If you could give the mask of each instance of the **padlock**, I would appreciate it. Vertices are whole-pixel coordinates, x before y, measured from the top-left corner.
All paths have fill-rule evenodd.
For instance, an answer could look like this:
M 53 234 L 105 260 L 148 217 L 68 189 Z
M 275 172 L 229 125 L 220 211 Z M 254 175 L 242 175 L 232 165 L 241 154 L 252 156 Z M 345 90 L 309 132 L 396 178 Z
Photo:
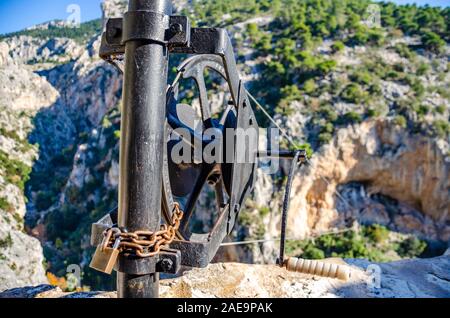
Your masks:
M 97 248 L 92 260 L 90 264 L 90 268 L 92 268 L 96 270 L 110 275 L 114 268 L 120 253 L 119 249 L 121 240 L 119 235 L 115 237 L 114 247 L 109 247 L 105 242 L 107 243 L 111 237 L 111 234 L 106 236 L 103 242 Z

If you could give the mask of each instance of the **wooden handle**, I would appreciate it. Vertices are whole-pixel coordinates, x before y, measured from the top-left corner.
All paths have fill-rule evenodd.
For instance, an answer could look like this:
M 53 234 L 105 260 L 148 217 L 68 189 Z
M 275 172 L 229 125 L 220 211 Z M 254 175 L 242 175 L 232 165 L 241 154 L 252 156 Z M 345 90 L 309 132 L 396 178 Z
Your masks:
M 308 274 L 330 278 L 336 278 L 342 280 L 348 280 L 350 276 L 350 270 L 347 266 L 328 263 L 323 262 L 314 260 L 308 260 L 296 258 L 290 258 L 286 261 L 285 266 L 288 271 L 300 273 Z

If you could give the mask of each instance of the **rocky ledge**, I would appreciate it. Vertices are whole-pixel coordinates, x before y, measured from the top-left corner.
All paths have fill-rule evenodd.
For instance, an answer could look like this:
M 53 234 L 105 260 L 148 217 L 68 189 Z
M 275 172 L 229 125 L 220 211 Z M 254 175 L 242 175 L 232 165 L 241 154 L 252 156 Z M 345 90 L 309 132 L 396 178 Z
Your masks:
M 212 264 L 207 269 L 195 269 L 185 273 L 182 277 L 161 281 L 161 297 L 166 298 L 279 298 L 285 297 L 292 298 L 333 298 L 337 297 L 352 298 L 366 298 L 370 297 L 383 298 L 443 297 L 450 298 L 450 250 L 445 255 L 432 259 L 419 259 L 407 260 L 384 264 L 371 264 L 364 260 L 345 260 L 352 270 L 351 280 L 345 281 L 335 280 L 288 272 L 276 266 L 256 265 L 249 265 L 233 263 Z M 14 289 L 0 293 L 0 298 L 116 298 L 116 292 L 63 293 L 59 288 L 47 285 Z M 327 260 L 342 263 L 342 260 Z

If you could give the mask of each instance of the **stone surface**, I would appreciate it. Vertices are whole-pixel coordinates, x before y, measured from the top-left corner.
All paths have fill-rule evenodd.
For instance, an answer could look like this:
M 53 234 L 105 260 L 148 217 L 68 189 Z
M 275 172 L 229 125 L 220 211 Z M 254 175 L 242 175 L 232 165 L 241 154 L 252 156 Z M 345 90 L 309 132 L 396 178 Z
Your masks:
M 8 43 L 4 42 L 0 43 L 0 129 L 8 134 L 0 136 L 0 150 L 7 155 L 9 160 L 17 160 L 30 168 L 37 155 L 37 147 L 25 147 L 28 135 L 32 129 L 31 117 L 40 110 L 53 104 L 59 96 L 58 92 L 50 85 L 46 79 L 34 73 L 31 68 L 21 64 L 21 62 L 32 48 L 28 46 L 29 50 L 24 49 L 28 44 L 29 39 L 13 39 Z M 0 197 L 9 205 L 0 209 L 0 290 L 36 284 L 47 283 L 43 264 L 44 260 L 42 248 L 38 240 L 25 234 L 23 221 L 26 211 L 25 198 L 21 189 L 5 177 L 5 171 L 0 171 Z M 22 55 L 17 55 L 20 51 Z
M 0 292 L 15 287 L 29 286 L 30 285 L 48 283 L 43 265 L 44 259 L 42 247 L 37 239 L 31 237 L 19 230 L 12 228 L 3 219 L 0 223 L 0 240 L 11 243 L 10 245 L 4 246 L 0 249 Z
M 364 260 L 347 260 L 347 265 L 351 267 L 352 275 L 349 281 L 342 281 L 289 272 L 276 266 L 262 265 L 247 265 L 234 263 L 214 264 L 205 269 L 197 269 L 184 273 L 183 277 L 161 281 L 161 297 L 166 298 L 373 298 L 404 298 L 441 297 L 450 298 L 450 256 L 443 256 L 438 258 L 425 260 L 407 260 L 385 264 L 371 264 Z M 105 293 L 100 292 L 86 293 L 63 293 L 60 289 L 45 285 L 41 286 L 15 289 L 0 293 L 0 298 L 115 298 L 117 294 L 113 292 Z M 377 268 L 381 269 L 380 284 L 377 287 L 377 281 L 372 273 L 377 272 Z M 343 260 L 328 260 L 328 262 L 344 263 Z

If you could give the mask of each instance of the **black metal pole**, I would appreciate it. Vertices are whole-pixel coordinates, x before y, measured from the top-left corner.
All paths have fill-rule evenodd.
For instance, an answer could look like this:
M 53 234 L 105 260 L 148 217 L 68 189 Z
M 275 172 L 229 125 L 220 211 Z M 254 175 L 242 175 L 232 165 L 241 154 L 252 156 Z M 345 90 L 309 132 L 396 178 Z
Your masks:
M 168 64 L 168 50 L 165 44 L 157 41 L 137 39 L 131 39 L 125 43 L 125 70 L 124 74 L 120 164 L 119 205 L 119 226 L 131 232 L 141 230 L 158 231 L 160 226 L 161 188 L 162 170 L 162 152 L 164 140 L 164 127 Z M 125 268 L 120 270 L 117 281 L 119 298 L 155 298 L 159 296 L 159 273 L 150 273 L 143 275 L 136 275 Z M 129 0 L 129 12 L 136 11 L 148 11 L 170 16 L 172 12 L 171 0 Z M 132 32 L 137 28 L 148 28 L 150 34 L 159 34 L 169 27 L 163 23 L 153 23 L 143 26 L 138 23 L 131 23 L 127 26 Z M 121 254 L 121 258 L 128 257 Z
M 261 159 L 271 158 L 288 159 L 294 159 L 296 154 L 296 151 L 283 150 L 277 151 L 268 150 L 266 151 L 260 151 L 257 153 L 257 157 Z

